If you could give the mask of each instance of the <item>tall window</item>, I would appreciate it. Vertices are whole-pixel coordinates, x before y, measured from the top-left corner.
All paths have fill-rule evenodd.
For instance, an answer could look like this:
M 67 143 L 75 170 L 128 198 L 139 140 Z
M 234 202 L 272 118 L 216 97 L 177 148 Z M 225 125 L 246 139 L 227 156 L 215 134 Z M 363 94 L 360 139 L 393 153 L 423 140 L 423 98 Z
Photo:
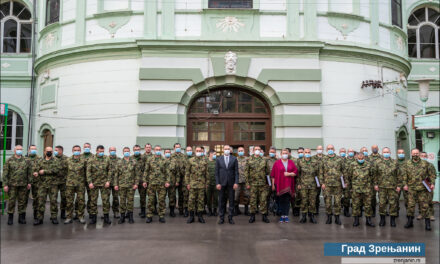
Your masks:
M 392 19 L 392 25 L 395 25 L 401 28 L 402 28 L 402 5 L 401 0 L 391 0 Z
M 434 58 L 439 59 L 439 45 L 440 47 L 439 39 L 440 17 L 440 13 L 430 8 L 424 7 L 413 12 L 408 20 L 408 51 L 410 57 L 419 58 Z
M 24 126 L 23 121 L 19 114 L 9 108 L 7 120 L 6 144 L 6 150 L 13 150 L 16 145 L 23 145 L 23 136 Z M 0 121 L 1 119 L 1 129 L 0 138 L 2 139 L 0 143 L 0 149 L 3 149 L 4 129 L 5 117 L 1 115 Z
M 252 0 L 209 0 L 208 5 L 209 8 L 237 8 L 235 9 L 244 8 L 252 8 Z
M 0 5 L 0 16 L 1 26 L 0 24 L 1 31 L 1 53 L 28 53 L 31 51 L 32 31 L 31 13 L 23 4 L 13 1 L 8 1 Z
M 60 5 L 59 0 L 47 0 L 46 3 L 46 25 L 48 25 L 59 21 L 59 19 Z

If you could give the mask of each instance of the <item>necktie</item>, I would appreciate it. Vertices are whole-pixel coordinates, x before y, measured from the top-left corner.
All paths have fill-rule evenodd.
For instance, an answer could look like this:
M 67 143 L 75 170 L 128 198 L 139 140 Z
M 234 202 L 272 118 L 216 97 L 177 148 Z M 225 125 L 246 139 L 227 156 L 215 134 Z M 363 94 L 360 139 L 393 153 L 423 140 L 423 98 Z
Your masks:
M 227 159 L 225 161 L 226 167 L 228 167 L 229 159 L 229 157 L 228 156 L 224 157 Z

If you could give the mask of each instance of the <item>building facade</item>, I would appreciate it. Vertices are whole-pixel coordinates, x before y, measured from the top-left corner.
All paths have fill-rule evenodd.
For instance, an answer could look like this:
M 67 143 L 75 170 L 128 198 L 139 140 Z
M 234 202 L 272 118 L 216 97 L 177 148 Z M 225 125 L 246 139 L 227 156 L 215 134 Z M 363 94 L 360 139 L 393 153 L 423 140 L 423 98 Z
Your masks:
M 428 114 L 439 112 L 439 0 L 396 0 L 388 1 L 348 0 L 309 1 L 303 0 L 178 0 L 172 1 L 150 0 L 56 0 L 32 1 L 2 1 L 1 6 L 2 51 L 1 70 L 1 103 L 8 103 L 13 113 L 7 139 L 8 156 L 15 144 L 37 144 L 40 153 L 46 145 L 64 145 L 69 156 L 71 146 L 87 142 L 119 147 L 148 143 L 171 147 L 176 142 L 186 145 L 203 145 L 220 151 L 223 144 L 245 145 L 247 151 L 254 145 L 262 145 L 266 151 L 270 146 L 295 148 L 331 144 L 338 147 L 387 146 L 394 150 L 400 146 L 408 151 L 413 147 L 429 143 L 424 133 L 413 128 L 412 115 L 422 114 L 422 103 L 419 98 L 418 80 L 429 79 L 430 91 L 426 105 Z

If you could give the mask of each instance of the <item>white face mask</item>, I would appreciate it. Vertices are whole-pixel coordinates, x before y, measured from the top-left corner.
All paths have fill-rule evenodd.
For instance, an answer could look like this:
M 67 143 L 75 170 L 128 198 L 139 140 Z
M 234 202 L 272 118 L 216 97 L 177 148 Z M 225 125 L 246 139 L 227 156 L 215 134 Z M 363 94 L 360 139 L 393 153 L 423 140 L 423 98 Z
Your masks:
M 317 150 L 318 155 L 319 154 L 322 154 L 323 150 Z
M 256 155 L 260 155 L 261 151 L 260 150 L 256 150 L 255 153 Z
M 230 154 L 230 150 L 225 150 L 224 153 L 225 155 L 229 155 Z
M 199 157 L 200 157 L 204 154 L 201 152 L 196 152 L 196 156 Z
M 288 159 L 288 155 L 287 154 L 283 154 L 282 157 L 284 160 Z

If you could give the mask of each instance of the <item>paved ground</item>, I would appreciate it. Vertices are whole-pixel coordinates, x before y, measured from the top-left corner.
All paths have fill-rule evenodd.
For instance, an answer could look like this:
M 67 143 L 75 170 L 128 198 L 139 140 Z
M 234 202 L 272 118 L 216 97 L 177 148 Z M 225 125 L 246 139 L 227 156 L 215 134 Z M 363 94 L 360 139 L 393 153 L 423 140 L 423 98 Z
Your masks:
M 367 228 L 362 218 L 361 227 L 352 228 L 352 218 L 342 217 L 343 226 L 324 225 L 325 217 L 322 207 L 318 225 L 300 224 L 297 216 L 289 224 L 278 224 L 275 217 L 271 217 L 271 224 L 261 223 L 261 216 L 258 216 L 256 224 L 249 224 L 246 216 L 235 217 L 236 225 L 225 224 L 221 226 L 216 223 L 217 219 L 206 216 L 207 224 L 194 223 L 188 226 L 184 217 L 167 218 L 167 224 L 160 224 L 155 216 L 153 224 L 147 224 L 139 218 L 137 209 L 135 223 L 119 225 L 114 223 L 110 226 L 103 226 L 101 218 L 96 226 L 82 225 L 77 222 L 71 225 L 61 224 L 55 227 L 51 224 L 46 209 L 46 219 L 42 226 L 33 227 L 30 211 L 27 218 L 28 225 L 18 225 L 17 219 L 12 227 L 6 224 L 7 216 L 1 216 L 1 263 L 46 263 L 119 263 L 123 264 L 134 263 L 285 263 L 341 263 L 340 257 L 324 257 L 322 245 L 326 242 L 422 242 L 426 244 L 427 263 L 439 263 L 439 206 L 436 204 L 436 219 L 431 232 L 426 232 L 422 221 L 415 221 L 415 228 L 408 230 L 403 228 L 406 218 L 402 216 L 397 221 L 398 228 L 384 227 Z M 378 223 L 378 216 L 374 222 Z

